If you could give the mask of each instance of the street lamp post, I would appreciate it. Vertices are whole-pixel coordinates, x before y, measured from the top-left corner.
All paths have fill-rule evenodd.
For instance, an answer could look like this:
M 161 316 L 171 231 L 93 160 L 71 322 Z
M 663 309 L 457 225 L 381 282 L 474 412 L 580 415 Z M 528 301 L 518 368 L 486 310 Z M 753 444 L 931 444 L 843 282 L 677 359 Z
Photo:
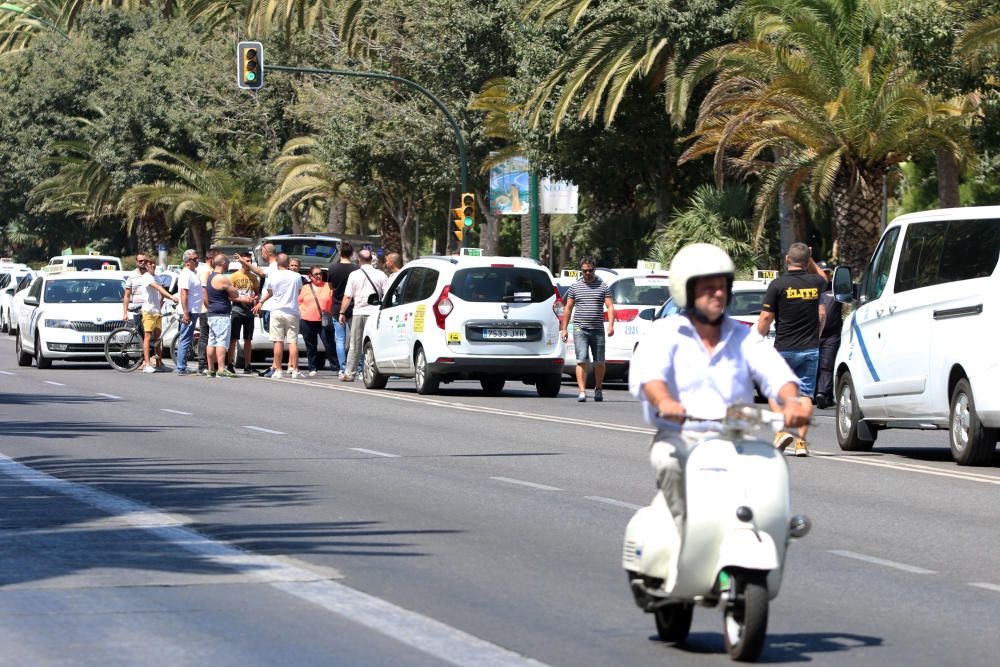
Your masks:
M 8 3 L 0 3 L 0 10 L 20 14 L 47 27 L 58 34 L 67 41 L 71 41 L 69 35 L 59 28 L 47 20 L 36 15 L 32 14 L 20 6 Z

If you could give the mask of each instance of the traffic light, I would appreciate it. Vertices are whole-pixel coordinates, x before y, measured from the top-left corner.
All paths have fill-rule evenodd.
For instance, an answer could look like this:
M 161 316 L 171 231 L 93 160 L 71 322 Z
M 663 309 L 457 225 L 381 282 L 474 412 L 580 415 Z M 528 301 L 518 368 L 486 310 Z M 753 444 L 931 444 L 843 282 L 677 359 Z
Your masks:
M 237 86 L 242 89 L 257 90 L 263 87 L 264 79 L 264 71 L 263 48 L 261 42 L 238 42 L 237 49 Z
M 452 231 L 458 241 L 462 241 L 463 237 L 463 231 L 465 230 L 464 217 L 464 207 L 460 206 L 452 209 L 454 218 L 453 220 L 453 224 L 457 229 Z
M 462 211 L 462 223 L 466 230 L 471 230 L 471 228 L 474 224 L 475 200 L 475 195 L 472 193 L 464 193 L 461 195 Z

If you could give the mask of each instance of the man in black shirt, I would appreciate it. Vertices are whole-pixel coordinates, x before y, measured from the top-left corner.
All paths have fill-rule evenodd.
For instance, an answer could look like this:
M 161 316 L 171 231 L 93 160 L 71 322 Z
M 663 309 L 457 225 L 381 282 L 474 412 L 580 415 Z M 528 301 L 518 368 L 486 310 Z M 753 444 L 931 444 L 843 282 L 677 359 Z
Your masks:
M 354 253 L 352 243 L 345 241 L 340 244 L 339 261 L 329 264 L 327 272 L 327 280 L 334 292 L 333 296 L 332 317 L 334 324 L 336 353 L 338 358 L 339 376 L 343 376 L 346 369 L 346 342 L 349 338 L 349 332 L 350 320 L 353 313 L 353 301 L 345 313 L 345 324 L 339 322 L 340 308 L 350 274 L 359 268 L 352 260 Z
M 828 289 L 821 294 L 820 305 L 825 317 L 825 322 L 820 335 L 820 359 L 816 390 L 816 405 L 820 410 L 831 406 L 833 399 L 833 374 L 835 358 L 841 341 L 841 332 L 843 323 L 842 304 L 835 300 L 830 283 L 832 271 L 825 262 L 819 262 L 818 266 L 823 270 L 828 283 Z
M 787 272 L 768 286 L 757 327 L 759 333 L 764 337 L 769 332 L 772 322 L 776 322 L 775 348 L 799 379 L 801 397 L 811 400 L 814 394 L 819 362 L 819 340 L 825 321 L 825 313 L 820 304 L 820 295 L 826 290 L 827 282 L 824 273 L 811 258 L 811 249 L 803 243 L 792 243 L 785 258 Z M 788 433 L 778 432 L 774 443 L 782 449 L 794 441 L 795 456 L 809 456 L 805 439 L 809 426 L 799 428 L 799 437 L 795 438 Z

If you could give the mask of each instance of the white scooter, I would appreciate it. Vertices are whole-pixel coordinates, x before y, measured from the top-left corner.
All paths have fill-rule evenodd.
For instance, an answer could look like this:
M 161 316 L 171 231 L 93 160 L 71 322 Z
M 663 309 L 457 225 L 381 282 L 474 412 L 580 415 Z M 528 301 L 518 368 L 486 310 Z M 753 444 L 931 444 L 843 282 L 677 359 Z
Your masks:
M 765 641 L 769 600 L 776 598 L 781 584 L 785 552 L 790 539 L 805 537 L 812 524 L 806 515 L 791 516 L 788 467 L 782 452 L 768 442 L 745 435 L 748 428 L 769 425 L 777 431 L 783 422 L 783 415 L 751 406 L 733 406 L 722 420 L 693 420 L 718 422 L 722 432 L 694 447 L 686 461 L 686 517 L 683 542 L 662 492 L 658 492 L 650 505 L 637 511 L 626 528 L 622 560 L 637 606 L 654 615 L 660 640 L 679 644 L 687 638 L 691 625 L 694 605 L 723 606 L 725 647 L 733 660 L 752 661 L 759 656 Z

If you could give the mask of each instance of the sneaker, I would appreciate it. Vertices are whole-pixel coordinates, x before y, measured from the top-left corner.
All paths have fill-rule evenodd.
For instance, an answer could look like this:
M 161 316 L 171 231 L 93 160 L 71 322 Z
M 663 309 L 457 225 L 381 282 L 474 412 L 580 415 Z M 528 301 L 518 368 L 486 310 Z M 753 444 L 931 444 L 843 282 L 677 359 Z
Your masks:
M 308 377 L 313 378 L 311 377 L 315 377 L 317 373 L 318 372 L 314 370 L 310 370 L 308 373 Z
M 195 373 L 186 369 L 178 369 L 174 371 L 176 375 L 181 376 L 193 375 Z
M 796 439 L 791 433 L 780 431 L 775 434 L 773 443 L 775 448 L 781 452 L 784 452 L 787 447 L 793 443 Z
M 260 372 L 260 376 L 265 378 L 269 378 L 273 376 L 273 374 L 275 371 L 273 367 L 269 367 L 264 371 Z
M 596 388 L 594 394 L 594 401 L 597 402 L 602 402 L 603 400 L 603 390 L 600 388 Z
M 243 369 L 243 374 L 246 375 L 252 375 L 254 371 L 253 370 L 251 366 L 245 366 Z
M 237 377 L 236 373 L 227 368 L 218 372 L 216 376 L 222 378 L 235 378 Z
M 806 442 L 800 438 L 795 438 L 794 455 L 798 457 L 807 457 L 810 455 Z
M 586 393 L 581 391 L 578 395 L 577 401 L 580 402 L 586 402 Z
M 157 372 L 154 366 L 150 365 L 148 365 L 143 368 L 142 372 L 146 374 L 152 374 Z
M 155 367 L 154 368 L 155 372 L 162 373 L 166 372 L 170 372 L 170 369 L 168 368 L 164 365 L 160 365 Z
M 274 370 L 272 374 L 269 377 L 272 379 L 282 379 L 283 374 L 281 370 Z
M 338 379 L 342 379 L 344 377 L 345 373 L 345 372 L 341 370 L 337 372 L 338 376 Z
M 217 372 L 213 371 L 206 371 L 206 376 L 210 378 L 214 378 L 217 377 Z
M 234 375 L 236 374 L 235 366 L 232 364 L 230 364 L 226 366 L 226 370 Z
M 289 378 L 292 379 L 301 379 L 302 375 L 302 373 L 296 369 L 291 371 L 290 370 Z
M 355 375 L 346 373 L 340 377 L 340 380 L 344 382 L 354 382 L 355 380 Z

